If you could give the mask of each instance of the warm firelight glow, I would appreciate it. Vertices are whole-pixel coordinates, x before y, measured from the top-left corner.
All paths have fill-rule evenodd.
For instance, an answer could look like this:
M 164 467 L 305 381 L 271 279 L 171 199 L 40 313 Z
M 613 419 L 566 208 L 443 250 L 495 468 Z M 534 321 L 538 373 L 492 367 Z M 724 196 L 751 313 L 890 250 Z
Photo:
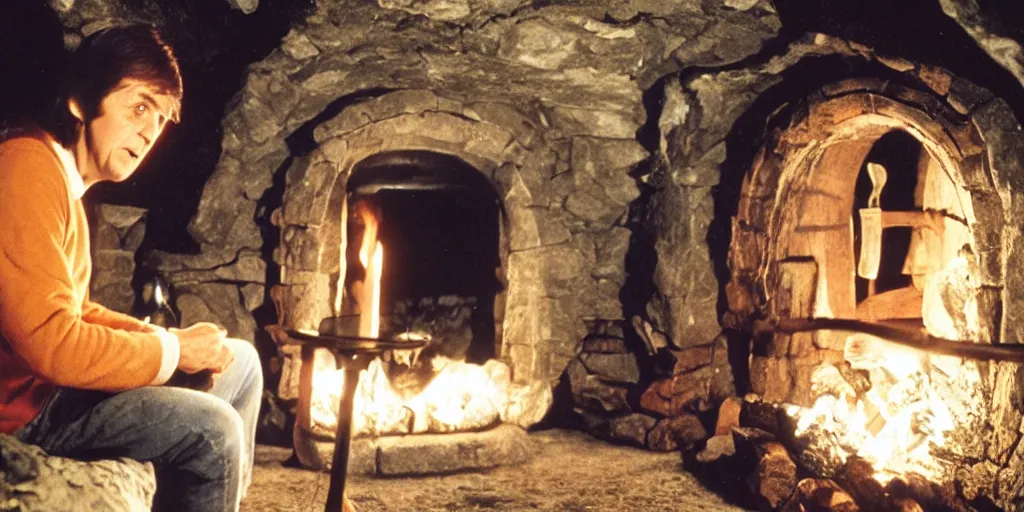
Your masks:
M 971 395 L 972 383 L 981 380 L 976 365 L 948 356 L 932 355 L 865 334 L 855 333 L 847 336 L 844 354 L 845 363 L 871 384 L 857 391 L 834 364 L 822 364 L 811 375 L 812 393 L 818 397 L 812 407 L 787 406 L 787 412 L 797 420 L 796 435 L 807 443 L 814 459 L 826 469 L 835 469 L 853 454 L 862 457 L 874 465 L 876 479 L 884 483 L 901 474 L 917 473 L 935 482 L 948 478 L 938 449 L 948 451 L 947 438 L 951 431 L 970 422 L 979 394 Z M 924 287 L 923 324 L 930 334 L 951 339 L 979 340 L 973 289 L 978 285 L 967 251 L 962 253 L 928 276 Z M 969 391 L 965 394 L 949 394 L 955 385 Z M 949 303 L 949 296 L 961 299 Z
M 377 358 L 360 374 L 358 387 L 354 398 L 353 435 L 378 435 L 479 430 L 493 425 L 511 415 L 522 415 L 523 399 L 533 389 L 511 384 L 511 371 L 507 365 L 494 359 L 481 366 L 438 356 L 414 368 L 419 353 L 412 351 L 394 351 L 391 364 Z M 354 290 L 360 305 L 359 336 L 379 338 L 380 321 L 381 283 L 383 275 L 383 246 L 377 239 L 379 226 L 373 210 L 367 203 L 355 203 L 353 213 L 361 218 L 364 228 L 358 257 L 366 271 L 363 283 Z M 344 374 L 329 354 L 318 354 L 314 362 L 313 389 L 310 414 L 313 432 L 328 436 L 334 436 Z M 397 389 L 387 371 L 389 364 L 394 369 L 427 374 L 423 388 L 417 392 Z
M 385 364 L 379 359 L 374 360 L 366 371 L 361 373 L 354 401 L 353 435 L 388 435 L 449 432 L 479 430 L 493 425 L 505 417 L 509 408 L 511 383 L 508 367 L 503 363 L 493 360 L 483 365 L 471 364 L 437 356 L 432 363 L 436 375 L 422 391 L 409 398 L 404 398 L 396 391 L 385 370 Z M 318 367 L 314 377 L 314 397 L 311 417 L 315 431 L 330 435 L 336 426 L 336 411 L 340 399 L 343 376 L 341 369 Z
M 953 420 L 948 407 L 932 387 L 927 369 L 928 356 L 868 335 L 854 334 L 847 339 L 847 359 L 855 369 L 868 371 L 873 387 L 859 397 L 849 385 L 841 385 L 830 394 L 822 394 L 810 409 L 791 407 L 789 413 L 798 418 L 796 434 L 802 436 L 814 431 L 813 435 L 829 434 L 836 441 L 831 447 L 833 457 L 844 462 L 850 455 L 858 455 L 871 462 L 876 471 L 875 478 L 884 483 L 899 474 L 916 473 L 937 481 L 941 476 L 942 469 L 935 461 L 931 449 L 945 445 L 945 433 L 953 428 Z M 839 376 L 834 367 L 826 366 L 819 369 L 812 378 L 812 383 L 820 384 Z
M 364 230 L 359 253 L 359 258 L 365 270 L 365 276 L 361 289 L 361 295 L 359 299 L 361 310 L 360 314 L 359 335 L 364 337 L 375 338 L 379 336 L 380 295 L 383 263 L 383 246 L 377 238 L 379 225 L 378 221 L 368 207 L 358 208 L 358 213 L 363 220 Z

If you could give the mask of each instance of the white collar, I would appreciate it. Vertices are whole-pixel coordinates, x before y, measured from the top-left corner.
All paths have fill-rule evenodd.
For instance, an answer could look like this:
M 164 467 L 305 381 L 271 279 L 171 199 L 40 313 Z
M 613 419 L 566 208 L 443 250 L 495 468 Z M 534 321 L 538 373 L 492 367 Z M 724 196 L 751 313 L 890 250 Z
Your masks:
M 81 199 L 86 191 L 86 187 L 77 167 L 74 157 L 72 153 L 55 140 L 51 139 L 50 143 L 59 160 L 68 180 L 70 192 L 74 199 Z

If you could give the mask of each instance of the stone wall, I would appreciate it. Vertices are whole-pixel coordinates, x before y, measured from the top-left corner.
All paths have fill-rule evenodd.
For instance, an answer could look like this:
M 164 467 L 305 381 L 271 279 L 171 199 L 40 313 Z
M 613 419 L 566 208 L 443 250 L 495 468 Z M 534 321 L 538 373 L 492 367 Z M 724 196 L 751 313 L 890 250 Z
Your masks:
M 420 10 L 359 2 L 327 2 L 285 37 L 280 48 L 253 66 L 225 116 L 221 159 L 205 190 L 189 231 L 203 247 L 200 257 L 164 256 L 150 262 L 173 282 L 186 278 L 202 301 L 227 292 L 200 294 L 199 290 L 225 284 L 206 268 L 227 266 L 265 244 L 276 246 L 259 228 L 272 217 L 263 208 L 268 194 L 279 196 L 282 206 L 272 219 L 282 239 L 269 280 L 241 274 L 237 282 L 263 283 L 278 280 L 290 290 L 289 325 L 308 328 L 330 313 L 325 275 L 318 272 L 322 241 L 338 239 L 323 233 L 331 195 L 359 160 L 385 150 L 426 149 L 458 156 L 492 180 L 508 216 L 505 306 L 501 357 L 509 361 L 516 381 L 556 381 L 580 348 L 588 320 L 621 320 L 623 315 L 619 294 L 627 278 L 625 258 L 631 239 L 627 213 L 640 193 L 633 175 L 642 171 L 650 152 L 637 140 L 648 122 L 643 93 L 665 74 L 691 64 L 729 64 L 755 52 L 779 27 L 770 7 L 764 1 L 704 8 L 695 3 L 668 7 L 600 2 L 513 9 L 509 6 L 467 3 L 454 10 L 431 4 Z M 294 374 L 286 369 L 281 388 L 287 390 Z
M 323 244 L 337 242 L 326 219 L 353 166 L 366 157 L 388 150 L 424 149 L 458 156 L 491 181 L 507 212 L 502 358 L 510 363 L 516 380 L 554 383 L 564 371 L 590 431 L 622 441 L 666 447 L 701 435 L 694 421 L 735 388 L 713 376 L 745 374 L 742 359 L 723 357 L 733 348 L 721 329 L 747 329 L 747 320 L 766 309 L 754 271 L 768 244 L 752 223 L 733 226 L 744 178 L 754 165 L 759 147 L 774 136 L 763 129 L 778 107 L 812 96 L 836 97 L 857 92 L 884 94 L 913 105 L 921 95 L 837 78 L 901 76 L 946 105 L 938 111 L 919 104 L 925 116 L 966 118 L 978 138 L 955 126 L 951 138 L 966 137 L 972 145 L 953 143 L 985 183 L 971 190 L 993 215 L 980 222 L 988 291 L 996 294 L 1003 311 L 993 334 L 1002 339 L 1024 339 L 1017 312 L 1022 286 L 1016 265 L 1021 209 L 1014 191 L 1019 190 L 1020 126 L 1003 101 L 936 67 L 916 64 L 827 36 L 811 35 L 782 48 L 764 46 L 777 39 L 781 22 L 767 1 L 683 2 L 587 1 L 526 5 L 504 1 L 370 2 L 323 1 L 284 37 L 279 48 L 249 67 L 242 87 L 229 104 L 222 123 L 221 153 L 188 230 L 202 250 L 193 255 L 153 253 L 143 263 L 170 281 L 184 323 L 209 319 L 228 326 L 232 335 L 252 339 L 260 332 L 252 312 L 266 303 L 267 285 L 284 284 L 291 327 L 313 327 L 330 312 L 329 288 L 322 266 Z M 788 354 L 778 373 L 766 372 L 768 358 L 759 352 L 752 379 L 762 394 L 779 384 L 778 399 L 788 399 L 805 378 L 790 372 Z M 645 304 L 621 304 L 622 290 L 639 282 L 653 291 Z M 649 347 L 635 373 L 628 360 L 644 350 L 625 343 L 630 334 L 630 324 Z M 627 252 L 648 253 L 652 268 L 626 268 Z M 75 34 L 88 32 L 88 15 L 64 16 Z M 291 396 L 296 373 L 285 369 L 281 396 Z M 1001 372 L 994 390 L 1012 388 L 1013 378 Z M 639 405 L 630 394 L 636 385 L 649 389 Z M 1020 418 L 1011 414 L 998 422 L 1015 429 Z

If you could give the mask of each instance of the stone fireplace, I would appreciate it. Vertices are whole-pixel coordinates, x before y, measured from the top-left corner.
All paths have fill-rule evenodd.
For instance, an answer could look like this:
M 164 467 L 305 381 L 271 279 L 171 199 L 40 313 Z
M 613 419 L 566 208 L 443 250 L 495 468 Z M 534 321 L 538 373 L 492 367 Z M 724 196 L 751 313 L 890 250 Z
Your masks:
M 665 6 L 653 1 L 518 6 L 517 2 L 339 2 L 323 2 L 289 27 L 280 44 L 242 73 L 243 85 L 226 106 L 217 140 L 219 155 L 188 228 L 198 254 L 147 253 L 142 266 L 168 280 L 183 323 L 211 319 L 262 345 L 273 387 L 269 400 L 295 412 L 302 369 L 298 349 L 270 344 L 265 326 L 317 331 L 326 320 L 353 316 L 352 289 L 363 271 L 352 256 L 360 244 L 351 235 L 355 203 L 369 200 L 383 221 L 382 322 L 395 332 L 425 323 L 428 315 L 451 312 L 449 356 L 485 367 L 516 396 L 499 415 L 501 423 L 528 429 L 556 416 L 603 439 L 655 450 L 701 451 L 730 442 L 742 411 L 768 403 L 797 419 L 826 417 L 813 406 L 823 398 L 855 404 L 868 389 L 898 389 L 895 370 L 873 362 L 890 345 L 836 330 L 790 333 L 759 328 L 781 319 L 846 318 L 921 330 L 963 343 L 1002 344 L 1024 340 L 1020 310 L 1024 287 L 1019 269 L 1023 144 L 1013 101 L 944 68 L 823 34 L 780 35 L 782 21 L 772 2 L 751 0 Z M 987 500 L 1007 509 L 1023 493 L 1020 380 L 1016 364 L 921 355 L 901 380 L 924 383 L 910 391 L 942 398 L 942 447 L 922 441 L 938 467 L 914 467 L 967 501 Z M 141 237 L 135 222 L 141 213 L 105 211 L 108 268 L 99 271 L 109 293 Z M 875 435 L 904 420 L 888 413 L 865 428 Z M 812 457 L 837 447 L 804 444 Z

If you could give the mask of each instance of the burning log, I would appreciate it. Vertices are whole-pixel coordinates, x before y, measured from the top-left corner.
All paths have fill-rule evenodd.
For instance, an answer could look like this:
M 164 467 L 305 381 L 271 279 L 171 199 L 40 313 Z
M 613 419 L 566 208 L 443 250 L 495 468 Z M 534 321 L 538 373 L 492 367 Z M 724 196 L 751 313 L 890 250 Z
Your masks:
M 728 434 L 732 428 L 741 426 L 740 419 L 742 408 L 742 403 L 737 397 L 729 397 L 720 404 L 715 428 L 714 435 L 719 435 Z
M 893 500 L 893 502 L 890 508 L 894 512 L 925 512 L 921 505 L 914 501 L 909 499 L 902 498 Z
M 762 400 L 755 396 L 750 396 L 743 401 L 739 415 L 739 422 L 741 426 L 759 429 L 775 435 L 779 432 L 779 410 L 776 405 Z
M 782 508 L 781 512 L 859 512 L 859 508 L 853 498 L 837 484 L 829 479 L 805 478 L 798 483 L 794 493 Z
M 958 495 L 952 484 L 940 485 L 917 473 L 908 473 L 894 478 L 886 484 L 885 489 L 893 503 L 893 510 L 903 510 L 897 507 L 897 501 L 912 501 L 920 505 L 918 510 L 938 510 L 954 512 L 966 512 L 974 509 L 966 504 Z
M 872 387 L 869 372 L 862 370 L 854 369 L 849 362 L 844 362 L 836 366 L 839 373 L 846 383 L 851 387 L 858 398 L 863 397 Z
M 760 457 L 754 472 L 747 479 L 748 485 L 762 505 L 766 505 L 772 509 L 778 509 L 793 492 L 797 483 L 797 468 L 785 447 L 778 442 L 770 441 L 756 446 Z
M 863 508 L 867 510 L 885 510 L 887 503 L 886 494 L 882 485 L 875 477 L 875 470 L 869 462 L 858 456 L 851 456 L 837 473 L 835 480 L 854 497 L 855 501 Z

